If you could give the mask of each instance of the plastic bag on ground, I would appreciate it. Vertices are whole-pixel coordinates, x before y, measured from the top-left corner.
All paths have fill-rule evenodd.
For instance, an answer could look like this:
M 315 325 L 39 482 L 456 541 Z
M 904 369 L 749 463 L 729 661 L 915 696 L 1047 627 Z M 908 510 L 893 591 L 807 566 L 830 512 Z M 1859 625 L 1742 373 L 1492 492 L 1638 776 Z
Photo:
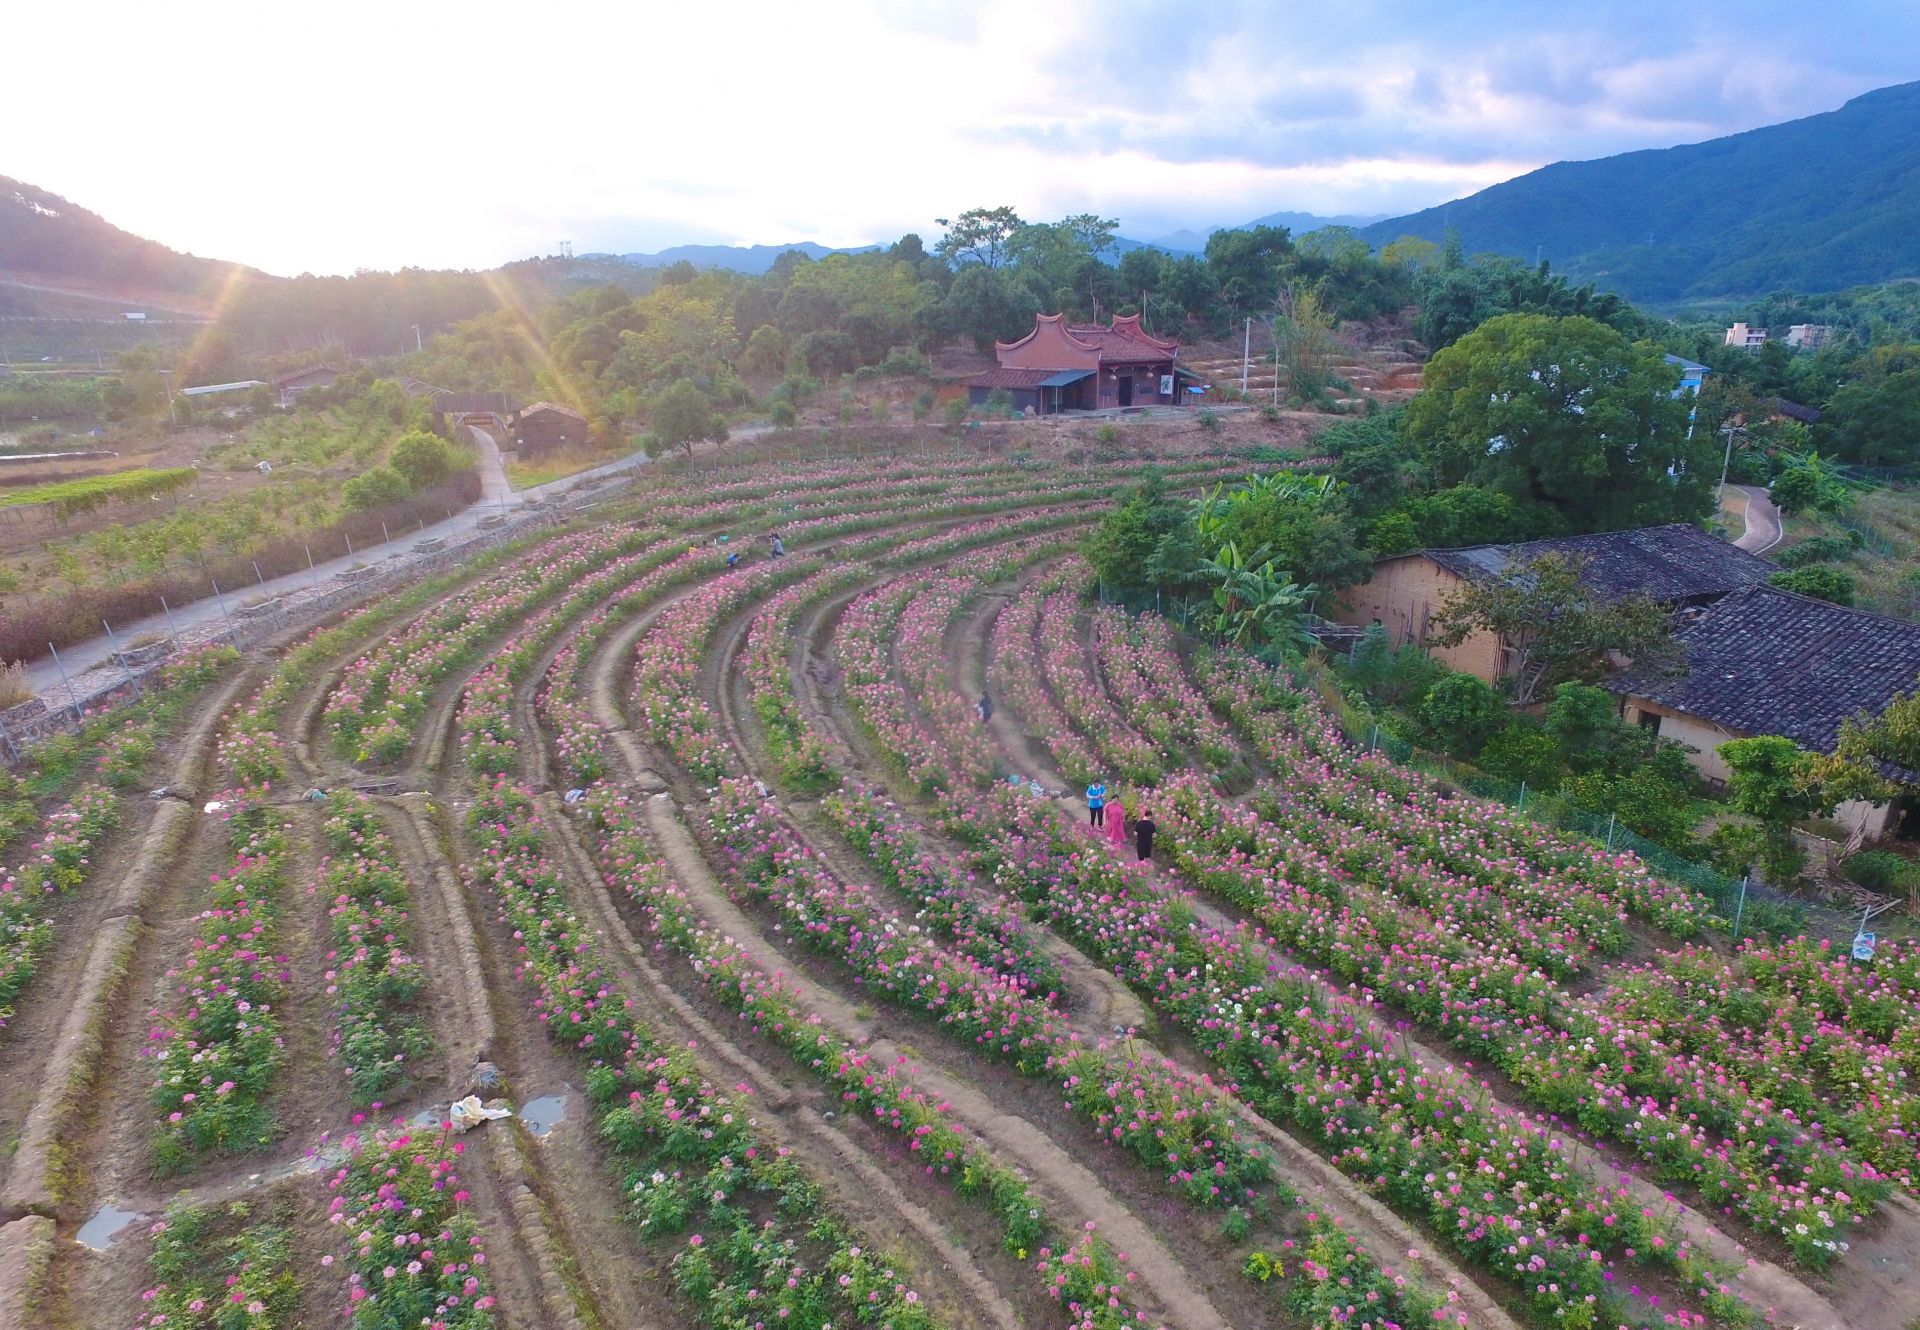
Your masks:
M 453 1103 L 449 1110 L 449 1120 L 455 1133 L 462 1133 L 484 1122 L 512 1116 L 512 1110 L 503 1107 L 497 1108 L 485 1106 L 477 1096 L 471 1095 Z

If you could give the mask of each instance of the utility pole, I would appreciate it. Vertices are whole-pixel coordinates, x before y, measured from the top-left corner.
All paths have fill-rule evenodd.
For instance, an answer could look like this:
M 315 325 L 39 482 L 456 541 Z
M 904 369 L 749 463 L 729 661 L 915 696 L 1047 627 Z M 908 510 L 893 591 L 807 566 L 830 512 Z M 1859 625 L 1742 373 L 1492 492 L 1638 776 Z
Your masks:
M 419 325 L 413 325 L 412 328 L 416 335 L 416 349 L 417 353 L 423 351 L 423 343 L 421 333 L 421 329 Z
M 1250 316 L 1246 318 L 1243 339 L 1243 367 L 1241 388 L 1243 397 L 1247 394 L 1249 383 L 1250 361 L 1250 340 L 1251 320 Z

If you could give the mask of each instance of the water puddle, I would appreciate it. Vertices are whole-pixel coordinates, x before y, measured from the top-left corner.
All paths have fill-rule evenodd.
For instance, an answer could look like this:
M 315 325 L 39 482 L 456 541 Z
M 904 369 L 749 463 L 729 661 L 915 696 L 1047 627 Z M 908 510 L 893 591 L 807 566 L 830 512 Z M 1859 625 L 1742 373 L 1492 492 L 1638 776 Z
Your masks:
M 553 1127 L 566 1120 L 567 1093 L 545 1096 L 530 1100 L 517 1110 L 528 1130 L 537 1138 L 543 1138 L 550 1133 Z
M 120 1209 L 109 1203 L 83 1225 L 76 1236 L 76 1241 L 94 1251 L 105 1251 L 115 1236 L 141 1217 L 138 1213 Z

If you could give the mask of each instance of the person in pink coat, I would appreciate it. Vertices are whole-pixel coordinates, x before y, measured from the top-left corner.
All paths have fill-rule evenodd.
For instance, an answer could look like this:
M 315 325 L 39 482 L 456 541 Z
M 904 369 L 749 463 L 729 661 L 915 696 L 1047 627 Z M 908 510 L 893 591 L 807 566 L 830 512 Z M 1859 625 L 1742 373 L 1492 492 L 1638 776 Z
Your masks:
M 1111 844 L 1116 846 L 1123 845 L 1125 840 L 1125 811 L 1123 801 L 1116 796 L 1108 802 L 1104 819 L 1104 829 Z

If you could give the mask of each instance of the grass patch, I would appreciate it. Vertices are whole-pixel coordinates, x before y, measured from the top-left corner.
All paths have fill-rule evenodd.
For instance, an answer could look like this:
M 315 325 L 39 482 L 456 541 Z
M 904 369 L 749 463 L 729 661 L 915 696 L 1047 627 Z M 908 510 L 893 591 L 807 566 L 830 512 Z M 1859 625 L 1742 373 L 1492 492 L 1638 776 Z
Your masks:
M 517 460 L 506 464 L 505 471 L 511 487 L 517 491 L 544 485 L 617 460 L 630 454 L 622 452 L 607 452 L 598 451 L 589 453 L 561 453 L 535 460 L 521 461 Z

